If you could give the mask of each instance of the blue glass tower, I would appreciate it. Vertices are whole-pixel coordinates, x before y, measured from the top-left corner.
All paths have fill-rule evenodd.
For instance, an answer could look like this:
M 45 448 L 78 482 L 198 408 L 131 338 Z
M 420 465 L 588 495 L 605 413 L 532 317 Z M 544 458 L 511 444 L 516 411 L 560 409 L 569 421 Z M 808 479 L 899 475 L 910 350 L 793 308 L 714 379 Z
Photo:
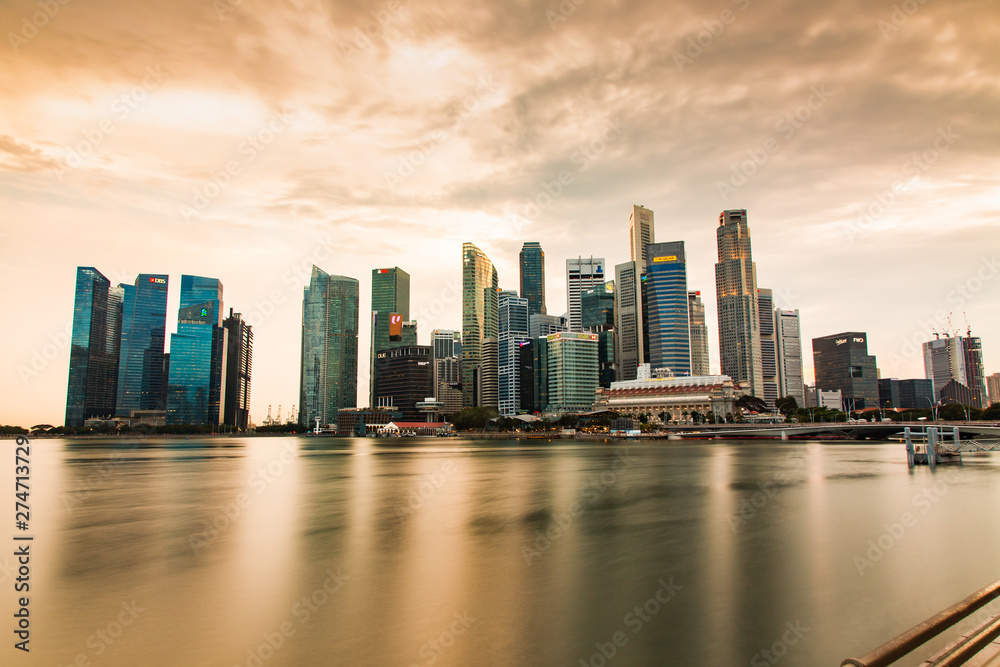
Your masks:
M 353 278 L 328 274 L 313 265 L 309 286 L 304 289 L 300 378 L 300 424 L 312 428 L 318 419 L 321 426 L 335 425 L 339 409 L 357 406 L 359 295 L 359 282 Z
M 122 318 L 122 289 L 111 288 L 109 280 L 93 267 L 78 267 L 76 282 L 65 425 L 71 427 L 81 427 L 91 417 L 109 418 L 114 416 Z
M 691 375 L 690 331 L 684 241 L 664 243 L 652 243 L 647 246 L 646 271 L 644 306 L 647 326 L 649 362 L 653 369 L 667 367 L 676 375 Z
M 515 415 L 519 410 L 521 402 L 520 350 L 521 344 L 530 340 L 528 322 L 531 302 L 526 298 L 519 298 L 516 291 L 504 290 L 498 293 L 499 312 L 498 317 L 498 390 L 499 394 L 498 407 L 501 415 Z
M 223 285 L 216 279 L 183 275 L 181 281 L 181 294 L 177 333 L 172 334 L 166 412 L 166 424 L 217 425 L 222 421 L 224 404 L 227 331 L 222 325 L 222 303 Z
M 168 276 L 159 274 L 140 274 L 133 285 L 118 285 L 123 291 L 123 310 L 116 404 L 117 416 L 128 417 L 132 410 L 164 410 L 163 398 L 163 377 Z

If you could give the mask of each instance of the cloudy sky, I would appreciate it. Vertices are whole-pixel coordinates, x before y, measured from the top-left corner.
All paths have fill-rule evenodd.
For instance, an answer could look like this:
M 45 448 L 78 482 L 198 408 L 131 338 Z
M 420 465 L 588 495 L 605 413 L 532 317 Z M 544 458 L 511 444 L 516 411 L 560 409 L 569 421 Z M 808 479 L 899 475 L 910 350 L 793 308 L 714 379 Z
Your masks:
M 612 264 L 628 260 L 628 211 L 636 203 L 655 211 L 656 241 L 686 241 L 690 287 L 703 290 L 710 322 L 712 368 L 718 368 L 714 281 L 715 229 L 722 209 L 747 208 L 760 286 L 774 288 L 779 305 L 801 309 L 805 355 L 811 378 L 811 337 L 865 330 L 884 377 L 922 377 L 921 343 L 935 329 L 966 329 L 983 337 L 987 373 L 1000 371 L 1000 6 L 990 1 L 783 2 L 775 0 L 644 2 L 577 0 L 491 3 L 208 0 L 140 3 L 117 0 L 13 0 L 0 4 L 0 272 L 2 279 L 0 423 L 63 422 L 76 266 L 95 266 L 114 282 L 132 282 L 140 271 L 171 275 L 168 332 L 174 331 L 181 273 L 218 277 L 225 286 L 224 302 L 255 324 L 252 419 L 298 402 L 301 289 L 311 266 L 360 279 L 363 323 L 370 305 L 370 270 L 395 264 L 412 274 L 412 311 L 424 344 L 433 328 L 460 328 L 461 243 L 473 240 L 495 261 L 503 288 L 518 288 L 517 253 L 524 240 L 540 241 L 546 253 L 548 309 L 565 312 L 565 258 L 595 255 Z M 367 400 L 368 328 L 360 335 L 360 404 Z

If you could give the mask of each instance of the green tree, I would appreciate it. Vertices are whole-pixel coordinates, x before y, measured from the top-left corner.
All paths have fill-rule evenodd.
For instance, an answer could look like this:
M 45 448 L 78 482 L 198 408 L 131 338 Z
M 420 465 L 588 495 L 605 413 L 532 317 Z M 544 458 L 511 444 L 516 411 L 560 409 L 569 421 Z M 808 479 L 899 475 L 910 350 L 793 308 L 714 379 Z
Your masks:
M 994 403 L 980 413 L 980 419 L 985 420 L 995 420 L 1000 419 L 1000 403 Z
M 775 405 L 779 412 L 786 417 L 793 416 L 799 409 L 796 399 L 792 396 L 787 396 L 776 399 Z
M 760 413 L 768 411 L 766 403 L 763 399 L 752 395 L 744 395 L 737 400 L 735 404 L 738 407 L 750 412 L 756 412 Z

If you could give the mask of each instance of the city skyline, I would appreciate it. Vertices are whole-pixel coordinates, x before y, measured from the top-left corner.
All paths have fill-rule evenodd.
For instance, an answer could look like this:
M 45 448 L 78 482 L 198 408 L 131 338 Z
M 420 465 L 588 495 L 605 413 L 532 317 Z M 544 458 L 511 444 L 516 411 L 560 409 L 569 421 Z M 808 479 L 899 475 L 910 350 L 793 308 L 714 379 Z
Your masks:
M 997 243 L 995 110 L 1000 59 L 990 36 L 998 9 L 976 2 L 921 5 L 914 14 L 893 18 L 891 8 L 844 1 L 790 12 L 749 1 L 710 9 L 696 3 L 577 6 L 568 17 L 543 4 L 469 15 L 443 5 L 401 6 L 387 25 L 372 22 L 378 7 L 319 6 L 230 7 L 221 17 L 210 3 L 171 5 L 153 17 L 145 8 L 101 2 L 66 6 L 34 36 L 0 51 L 0 168 L 7 216 L 0 232 L 0 269 L 7 285 L 32 284 L 32 290 L 5 289 L 0 305 L 23 318 L 4 331 L 3 422 L 52 424 L 64 415 L 75 267 L 99 266 L 113 285 L 132 282 L 138 273 L 216 275 L 227 285 L 226 298 L 254 328 L 254 387 L 250 414 L 260 421 L 270 404 L 296 404 L 301 292 L 313 263 L 331 273 L 363 279 L 375 267 L 401 265 L 413 275 L 411 302 L 422 345 L 432 330 L 461 328 L 461 283 L 455 258 L 463 241 L 472 240 L 495 262 L 504 289 L 517 289 L 517 253 L 526 240 L 538 240 L 549 257 L 545 296 L 552 314 L 566 298 L 560 267 L 566 258 L 600 254 L 610 268 L 628 260 L 627 213 L 638 203 L 656 212 L 659 238 L 686 241 L 689 288 L 703 291 L 713 371 L 718 371 L 717 311 L 711 295 L 714 221 L 722 209 L 749 210 L 760 284 L 773 289 L 775 307 L 801 310 L 802 341 L 840 331 L 865 330 L 884 377 L 923 377 L 921 345 L 937 329 L 965 330 L 965 317 L 983 343 L 986 374 L 1000 371 Z M 0 7 L 0 19 L 15 32 L 39 7 L 19 0 Z M 361 356 L 370 337 L 368 317 L 360 318 Z M 180 298 L 172 285 L 166 311 L 172 321 Z M 377 28 L 360 45 L 355 38 L 369 23 Z M 360 302 L 370 304 L 370 285 L 362 279 Z M 364 361 L 359 386 L 369 385 Z

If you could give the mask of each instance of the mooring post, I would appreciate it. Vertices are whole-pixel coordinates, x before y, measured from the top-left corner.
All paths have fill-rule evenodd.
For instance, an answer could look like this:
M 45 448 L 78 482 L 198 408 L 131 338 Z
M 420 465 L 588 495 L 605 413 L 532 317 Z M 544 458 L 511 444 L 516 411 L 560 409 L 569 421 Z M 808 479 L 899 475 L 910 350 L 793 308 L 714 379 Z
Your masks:
M 904 437 L 907 456 L 908 467 L 913 468 L 915 464 L 914 449 L 912 440 L 910 427 L 904 427 Z
M 938 430 L 934 427 L 929 427 L 927 430 L 927 443 L 926 447 L 928 460 L 928 464 L 932 469 L 937 467 L 936 454 L 938 435 Z

